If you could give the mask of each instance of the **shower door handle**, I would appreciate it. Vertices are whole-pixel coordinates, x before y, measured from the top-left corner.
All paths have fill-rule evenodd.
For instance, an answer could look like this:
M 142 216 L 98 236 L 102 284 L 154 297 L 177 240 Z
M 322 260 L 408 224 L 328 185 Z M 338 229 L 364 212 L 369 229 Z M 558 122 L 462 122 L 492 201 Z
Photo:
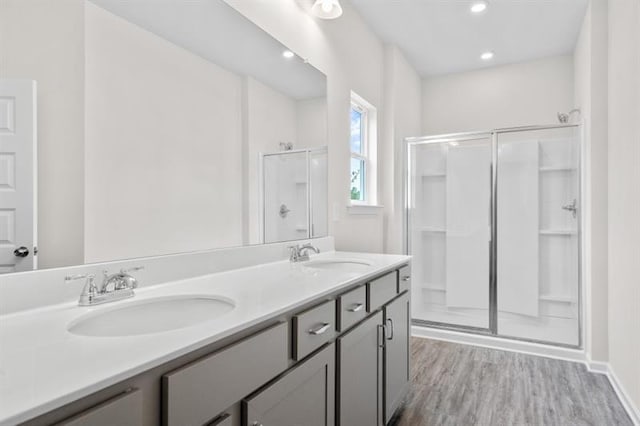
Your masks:
M 571 203 L 563 205 L 562 208 L 564 210 L 570 211 L 572 214 L 573 218 L 576 218 L 577 214 L 577 208 L 578 210 L 577 203 L 577 199 L 573 199 Z

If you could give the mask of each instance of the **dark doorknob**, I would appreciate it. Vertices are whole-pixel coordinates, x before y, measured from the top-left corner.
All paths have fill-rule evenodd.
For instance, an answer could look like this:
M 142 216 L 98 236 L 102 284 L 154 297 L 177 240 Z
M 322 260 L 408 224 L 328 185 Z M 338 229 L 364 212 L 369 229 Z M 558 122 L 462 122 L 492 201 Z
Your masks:
M 29 254 L 29 249 L 26 247 L 22 246 L 14 250 L 14 252 L 13 252 L 16 257 L 20 257 L 23 258 L 28 256 Z

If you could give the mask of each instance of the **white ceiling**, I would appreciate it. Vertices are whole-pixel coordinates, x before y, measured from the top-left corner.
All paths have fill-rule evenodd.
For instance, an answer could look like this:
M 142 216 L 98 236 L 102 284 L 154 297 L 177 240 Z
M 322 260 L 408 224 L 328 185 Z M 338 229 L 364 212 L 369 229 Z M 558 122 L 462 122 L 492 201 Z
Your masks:
M 569 54 L 573 52 L 586 9 L 588 0 L 489 0 L 489 8 L 477 16 L 469 11 L 472 0 L 349 0 L 368 24 L 385 42 L 396 45 L 404 52 L 408 59 L 422 76 L 459 72 L 503 64 L 522 62 L 550 56 Z M 480 59 L 480 53 L 489 50 L 495 52 L 494 60 L 485 62 Z
M 326 78 L 322 73 L 299 58 L 285 59 L 281 53 L 287 48 L 221 0 L 90 0 L 95 4 L 130 22 L 237 74 L 250 76 L 295 99 L 303 99 L 326 96 Z

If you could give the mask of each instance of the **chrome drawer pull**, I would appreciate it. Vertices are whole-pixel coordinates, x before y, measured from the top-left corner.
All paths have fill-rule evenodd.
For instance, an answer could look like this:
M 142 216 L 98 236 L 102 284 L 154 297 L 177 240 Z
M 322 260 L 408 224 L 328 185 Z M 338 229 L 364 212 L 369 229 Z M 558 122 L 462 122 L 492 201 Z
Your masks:
M 362 310 L 364 306 L 362 303 L 356 303 L 351 306 L 351 307 L 347 309 L 350 312 L 358 312 Z
M 310 329 L 308 332 L 313 335 L 320 335 L 326 332 L 330 328 L 331 324 L 329 323 L 323 323 L 322 325 L 314 329 L 315 328 Z
M 410 275 L 405 275 L 407 276 L 403 276 L 402 279 L 401 277 L 402 281 L 408 281 L 412 278 L 411 277 Z

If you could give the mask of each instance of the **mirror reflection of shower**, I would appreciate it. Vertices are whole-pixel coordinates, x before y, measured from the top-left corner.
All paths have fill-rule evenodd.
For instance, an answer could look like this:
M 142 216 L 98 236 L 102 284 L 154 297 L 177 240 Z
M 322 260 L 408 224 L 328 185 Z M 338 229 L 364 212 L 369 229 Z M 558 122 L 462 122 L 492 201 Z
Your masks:
M 581 111 L 579 108 L 575 108 L 566 113 L 562 112 L 558 112 L 557 115 L 558 121 L 562 124 L 564 124 L 569 123 L 571 118 L 574 113 L 578 115 L 578 118 L 581 113 Z
M 327 147 L 294 150 L 291 143 L 280 143 L 281 151 L 261 155 L 262 177 L 262 190 L 260 211 L 262 218 L 262 228 L 261 235 L 264 243 L 294 240 L 326 235 L 328 228 L 326 202 L 321 201 L 327 197 Z

